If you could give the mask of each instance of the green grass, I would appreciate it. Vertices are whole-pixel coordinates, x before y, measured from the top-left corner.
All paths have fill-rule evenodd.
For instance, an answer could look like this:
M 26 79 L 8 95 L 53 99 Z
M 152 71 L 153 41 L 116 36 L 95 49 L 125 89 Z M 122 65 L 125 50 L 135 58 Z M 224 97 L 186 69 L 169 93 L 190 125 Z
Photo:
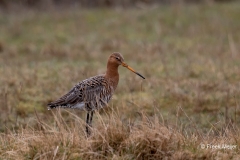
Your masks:
M 199 150 L 199 143 L 225 143 L 239 146 L 239 136 L 238 129 L 240 109 L 239 104 L 240 92 L 239 88 L 240 82 L 240 45 L 240 23 L 239 19 L 240 11 L 240 4 L 236 3 L 208 5 L 164 6 L 143 9 L 131 8 L 125 10 L 119 9 L 83 9 L 79 8 L 47 11 L 43 12 L 28 10 L 0 14 L 0 108 L 0 128 L 2 132 L 0 140 L 0 158 L 15 159 L 18 154 L 21 159 L 43 156 L 42 159 L 54 158 L 53 153 L 45 154 L 59 146 L 55 158 L 77 159 L 77 157 L 123 159 L 159 158 L 166 157 L 183 159 L 210 158 L 221 156 L 234 159 L 239 152 L 238 150 Z M 119 68 L 121 76 L 119 85 L 112 100 L 109 104 L 110 108 L 100 112 L 99 116 L 94 118 L 94 127 L 95 135 L 89 139 L 85 139 L 83 129 L 84 125 L 85 113 L 76 111 L 67 112 L 66 110 L 61 111 L 63 118 L 54 118 L 56 111 L 51 112 L 47 111 L 46 104 L 65 93 L 78 82 L 89 77 L 105 72 L 107 57 L 114 51 L 121 52 L 129 65 L 146 77 L 145 81 L 122 67 Z M 56 121 L 66 122 L 66 125 L 56 125 Z M 77 121 L 72 117 L 71 113 L 78 114 Z M 111 118 L 112 110 L 118 110 Z M 174 146 L 175 140 L 179 142 L 179 146 Z M 76 142 L 67 136 L 76 137 Z M 153 125 L 146 124 L 145 119 Z M 175 139 L 170 139 L 172 133 Z M 38 121 L 35 112 L 39 115 Z M 161 143 L 163 148 L 158 148 Z

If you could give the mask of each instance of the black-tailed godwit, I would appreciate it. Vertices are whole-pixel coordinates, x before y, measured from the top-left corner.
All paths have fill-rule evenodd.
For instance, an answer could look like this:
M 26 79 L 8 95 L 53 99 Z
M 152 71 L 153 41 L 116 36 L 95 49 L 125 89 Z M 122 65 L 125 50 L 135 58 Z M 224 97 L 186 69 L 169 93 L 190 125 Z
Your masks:
M 119 80 L 119 76 L 118 69 L 119 65 L 121 65 L 126 68 L 130 70 L 144 79 L 145 79 L 142 75 L 137 72 L 126 64 L 123 57 L 120 53 L 112 53 L 108 59 L 107 65 L 107 69 L 105 74 L 95 76 L 84 80 L 75 85 L 69 92 L 61 97 L 55 101 L 48 104 L 48 110 L 59 107 L 62 108 L 70 108 L 74 109 L 74 108 L 86 110 L 87 111 L 87 115 L 86 122 L 87 123 L 86 128 L 87 135 L 90 135 L 89 125 L 90 127 L 92 126 L 92 122 L 93 114 L 94 110 L 99 109 L 105 106 L 107 106 L 107 104 L 110 100 L 114 92 L 117 87 Z

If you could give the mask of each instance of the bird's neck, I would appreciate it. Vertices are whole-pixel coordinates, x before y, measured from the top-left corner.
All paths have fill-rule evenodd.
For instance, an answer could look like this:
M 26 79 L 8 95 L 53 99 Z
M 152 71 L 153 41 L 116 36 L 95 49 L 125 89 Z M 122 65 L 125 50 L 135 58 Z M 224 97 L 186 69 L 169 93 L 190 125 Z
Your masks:
M 110 63 L 108 63 L 107 66 L 106 77 L 111 78 L 119 77 L 118 69 L 118 65 Z
M 106 77 L 107 78 L 113 82 L 114 84 L 114 88 L 116 88 L 119 80 L 118 66 L 120 66 L 115 64 L 109 63 L 107 65 L 107 70 L 105 75 Z

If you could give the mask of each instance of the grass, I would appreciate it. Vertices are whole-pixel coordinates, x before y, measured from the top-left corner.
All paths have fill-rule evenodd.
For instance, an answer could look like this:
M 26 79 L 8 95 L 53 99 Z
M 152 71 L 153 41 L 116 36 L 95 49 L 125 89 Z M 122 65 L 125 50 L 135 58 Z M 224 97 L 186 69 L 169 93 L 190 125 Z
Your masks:
M 239 116 L 240 112 L 239 103 L 240 94 L 239 85 L 240 79 L 239 64 L 240 20 L 239 22 L 240 6 L 238 2 L 226 4 L 202 5 L 183 5 L 164 6 L 141 9 L 134 8 L 125 10 L 119 9 L 82 9 L 78 8 L 46 11 L 23 10 L 18 12 L 1 12 L 0 17 L 0 100 L 1 104 L 0 121 L 0 159 L 94 159 L 193 159 L 239 159 Z M 114 51 L 120 51 L 129 65 L 145 76 L 147 80 L 143 80 L 125 69 L 119 68 L 121 76 L 117 90 L 108 108 L 99 111 L 94 118 L 93 137 L 85 139 L 84 127 L 85 113 L 74 110 L 55 110 L 51 112 L 47 111 L 46 104 L 68 91 L 77 82 L 105 71 L 107 57 Z M 201 144 L 218 144 L 237 145 L 237 149 L 201 149 Z

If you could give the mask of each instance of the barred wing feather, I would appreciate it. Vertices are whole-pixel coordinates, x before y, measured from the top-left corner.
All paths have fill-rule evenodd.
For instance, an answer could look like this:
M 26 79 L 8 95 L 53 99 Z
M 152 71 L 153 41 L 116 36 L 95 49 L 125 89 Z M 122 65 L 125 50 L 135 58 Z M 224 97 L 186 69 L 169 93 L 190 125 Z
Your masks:
M 76 85 L 66 94 L 57 100 L 48 104 L 49 108 L 63 107 L 64 108 L 78 108 L 79 105 L 84 107 L 88 111 L 104 107 L 110 100 L 113 94 L 114 89 L 113 89 L 112 85 L 110 85 L 111 82 L 106 79 L 105 79 L 103 75 L 92 77 L 91 78 L 84 80 L 80 82 Z

